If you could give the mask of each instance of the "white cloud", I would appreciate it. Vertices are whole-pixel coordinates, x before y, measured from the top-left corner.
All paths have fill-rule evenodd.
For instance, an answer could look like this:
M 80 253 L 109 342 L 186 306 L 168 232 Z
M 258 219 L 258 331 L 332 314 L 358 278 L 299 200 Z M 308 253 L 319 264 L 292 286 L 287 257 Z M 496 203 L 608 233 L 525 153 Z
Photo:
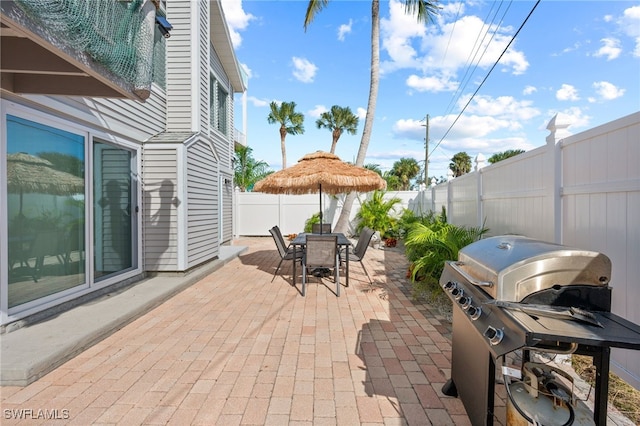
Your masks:
M 524 73 L 528 69 L 529 64 L 523 52 L 512 46 L 503 54 L 513 35 L 514 29 L 510 27 L 500 27 L 486 24 L 481 18 L 472 15 L 464 16 L 465 3 L 453 3 L 445 5 L 436 17 L 438 25 L 427 24 L 418 22 L 415 16 L 406 13 L 404 3 L 397 0 L 389 0 L 389 17 L 381 20 L 381 52 L 389 57 L 381 59 L 380 69 L 382 74 L 389 73 L 402 69 L 414 69 L 418 71 L 406 80 L 407 85 L 414 90 L 424 92 L 455 91 L 461 83 L 456 81 L 456 75 L 475 65 L 480 69 L 487 69 L 495 64 L 501 54 L 500 65 L 504 70 L 516 75 Z M 493 34 L 484 38 L 481 46 L 477 41 L 480 34 Z
M 329 110 L 323 105 L 316 105 L 314 109 L 307 111 L 307 115 L 314 118 L 318 118 L 320 117 L 322 113 L 326 112 Z
M 488 116 L 499 117 L 510 121 L 513 123 L 508 127 L 512 129 L 517 129 L 521 128 L 520 121 L 527 121 L 541 114 L 537 109 L 532 107 L 532 101 L 527 100 L 519 101 L 510 96 L 501 96 L 497 97 L 485 96 L 476 96 L 466 109 L 466 112 L 480 114 Z M 466 103 L 466 99 L 461 101 Z
M 588 126 L 592 117 L 584 114 L 580 108 L 576 107 L 572 107 L 570 108 L 559 112 L 565 116 L 565 120 L 571 123 L 567 129 L 573 130 L 579 128 L 584 128 Z M 554 112 L 551 116 L 555 115 Z
M 617 22 L 620 28 L 626 34 L 631 37 L 640 37 L 640 5 L 636 6 L 633 6 L 627 9 L 623 12 L 623 16 L 619 18 Z
M 640 6 L 634 6 L 625 10 L 622 17 L 618 19 L 617 23 L 622 32 L 634 40 L 635 46 L 632 54 L 636 57 L 640 57 Z
M 532 94 L 537 91 L 537 88 L 533 86 L 526 86 L 523 91 L 523 95 L 528 95 Z
M 599 57 L 606 57 L 607 61 L 609 61 L 618 58 L 622 51 L 620 47 L 620 40 L 613 38 L 601 38 L 602 46 L 598 51 L 594 53 L 594 56 Z
M 556 99 L 563 101 L 576 101 L 580 99 L 577 89 L 573 86 L 568 84 L 562 84 L 561 88 L 556 92 Z
M 298 57 L 292 57 L 293 68 L 294 66 L 293 74 L 296 79 L 304 83 L 308 83 L 313 82 L 313 80 L 317 71 L 318 67 L 307 59 Z
M 452 71 L 468 68 L 470 57 L 481 68 L 488 68 L 496 62 L 512 38 L 513 30 L 509 28 L 489 26 L 476 16 L 470 15 L 461 18 L 456 22 L 443 23 L 440 34 L 431 34 L 423 40 L 425 49 L 429 51 L 429 55 L 424 57 L 422 63 L 423 69 L 440 69 Z M 502 58 L 500 63 L 503 67 L 510 68 L 513 74 L 521 74 L 530 66 L 523 53 L 512 46 Z M 495 33 L 494 37 L 485 37 L 480 46 L 477 42 L 479 34 Z
M 612 100 L 620 97 L 624 95 L 625 90 L 617 87 L 611 83 L 603 81 L 593 83 L 593 87 L 594 87 L 598 95 L 604 100 Z
M 440 77 L 436 76 L 428 77 L 420 77 L 414 74 L 407 78 L 406 82 L 407 86 L 419 92 L 431 92 L 454 91 L 458 88 L 458 82 L 450 81 L 449 77 Z
M 389 19 L 382 18 L 380 23 L 381 35 L 381 47 L 385 50 L 391 58 L 392 68 L 396 69 L 410 67 L 415 67 L 419 64 L 416 60 L 417 52 L 411 44 L 413 38 L 423 38 L 426 34 L 426 27 L 423 23 L 419 23 L 415 17 L 406 13 L 404 4 L 397 0 L 391 0 L 389 3 Z
M 269 105 L 270 101 L 268 100 L 260 99 L 253 96 L 248 96 L 247 99 L 251 104 L 257 107 L 265 107 Z
M 345 37 L 345 35 L 351 33 L 353 22 L 351 18 L 348 23 L 348 24 L 341 24 L 338 30 L 338 40 L 343 41 L 344 41 Z
M 239 31 L 245 30 L 251 21 L 255 19 L 253 15 L 245 13 L 242 7 L 242 0 L 221 0 L 221 3 L 230 33 L 231 40 L 234 48 L 238 48 L 242 42 L 242 38 Z
M 365 108 L 359 107 L 357 107 L 355 115 L 361 120 L 365 120 L 366 118 L 367 111 Z

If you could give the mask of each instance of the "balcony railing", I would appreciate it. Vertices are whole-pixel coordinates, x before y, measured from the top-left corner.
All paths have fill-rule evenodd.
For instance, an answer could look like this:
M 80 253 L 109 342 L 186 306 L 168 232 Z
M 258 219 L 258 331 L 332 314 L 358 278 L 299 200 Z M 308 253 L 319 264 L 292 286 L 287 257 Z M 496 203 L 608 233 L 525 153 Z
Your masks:
M 234 127 L 233 138 L 234 144 L 242 145 L 243 146 L 247 146 L 246 137 L 246 135 L 242 132 L 235 128 Z

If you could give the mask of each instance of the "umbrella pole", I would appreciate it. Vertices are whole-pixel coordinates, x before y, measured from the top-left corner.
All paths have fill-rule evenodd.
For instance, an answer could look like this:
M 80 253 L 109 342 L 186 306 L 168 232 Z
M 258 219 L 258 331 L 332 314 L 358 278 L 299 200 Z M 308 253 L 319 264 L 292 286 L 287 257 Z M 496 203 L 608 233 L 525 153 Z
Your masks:
M 320 234 L 323 234 L 323 219 L 322 200 L 322 186 L 320 182 L 319 187 L 319 200 L 320 210 L 319 214 L 320 220 Z

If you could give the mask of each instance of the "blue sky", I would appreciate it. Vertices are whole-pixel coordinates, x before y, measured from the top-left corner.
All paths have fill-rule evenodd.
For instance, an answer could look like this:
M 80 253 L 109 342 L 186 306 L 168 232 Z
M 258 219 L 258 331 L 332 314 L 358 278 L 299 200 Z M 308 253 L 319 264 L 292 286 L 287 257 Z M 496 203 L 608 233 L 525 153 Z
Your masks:
M 480 152 L 486 157 L 510 149 L 529 150 L 544 144 L 549 120 L 559 112 L 572 123 L 568 130 L 575 134 L 640 110 L 640 1 L 541 1 L 505 52 L 505 49 L 534 7 L 535 1 L 490 1 L 440 2 L 441 10 L 434 23 L 424 25 L 404 13 L 403 1 L 380 1 L 381 28 L 380 52 L 381 78 L 372 136 L 365 163 L 377 164 L 387 171 L 399 158 L 408 157 L 424 162 L 425 116 L 429 113 L 429 176 L 446 176 L 451 157 L 462 150 L 474 158 Z M 369 90 L 370 62 L 371 2 L 367 0 L 333 0 L 321 11 L 305 33 L 303 23 L 308 1 L 222 0 L 238 60 L 248 75 L 247 121 L 243 124 L 240 104 L 236 101 L 236 127 L 241 130 L 246 126 L 247 140 L 255 158 L 266 161 L 274 171 L 282 167 L 278 126 L 267 122 L 270 101 L 296 102 L 298 111 L 305 115 L 305 134 L 286 137 L 287 162 L 290 167 L 307 152 L 331 149 L 331 132 L 315 127 L 320 114 L 334 105 L 348 107 L 361 117 L 357 135 L 342 134 L 335 153 L 346 161 L 354 161 L 360 144 Z

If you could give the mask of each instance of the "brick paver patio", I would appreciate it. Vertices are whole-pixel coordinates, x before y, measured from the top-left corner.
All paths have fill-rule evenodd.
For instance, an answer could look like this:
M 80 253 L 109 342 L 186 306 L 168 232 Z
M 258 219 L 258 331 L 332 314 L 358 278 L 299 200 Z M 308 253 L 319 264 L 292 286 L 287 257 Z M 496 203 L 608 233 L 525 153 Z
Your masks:
M 351 263 L 350 284 L 337 298 L 331 281 L 318 285 L 318 278 L 312 277 L 305 297 L 300 296 L 300 285 L 291 287 L 291 264 L 282 267 L 283 275 L 271 280 L 279 259 L 272 238 L 246 238 L 233 243 L 250 247 L 243 255 L 27 387 L 2 387 L 3 424 L 47 424 L 106 425 L 110 424 L 279 425 L 470 425 L 460 400 L 445 396 L 440 392 L 450 370 L 450 323 L 427 305 L 413 302 L 406 277 L 407 263 L 401 249 L 368 250 L 365 263 L 376 284 L 370 285 L 359 264 Z M 30 418 L 19 422 L 6 410 L 19 410 Z M 33 420 L 39 414 L 61 417 L 58 421 Z M 504 400 L 498 396 L 498 410 L 504 413 Z

